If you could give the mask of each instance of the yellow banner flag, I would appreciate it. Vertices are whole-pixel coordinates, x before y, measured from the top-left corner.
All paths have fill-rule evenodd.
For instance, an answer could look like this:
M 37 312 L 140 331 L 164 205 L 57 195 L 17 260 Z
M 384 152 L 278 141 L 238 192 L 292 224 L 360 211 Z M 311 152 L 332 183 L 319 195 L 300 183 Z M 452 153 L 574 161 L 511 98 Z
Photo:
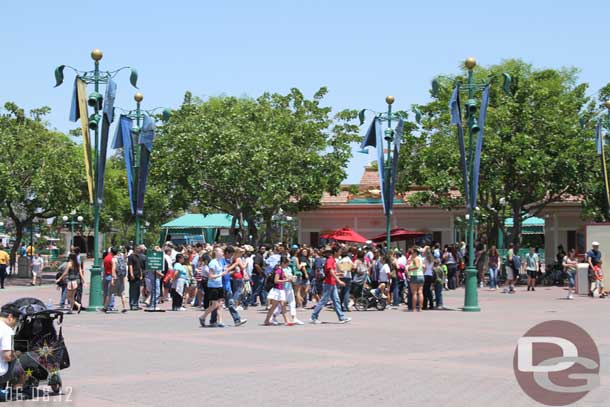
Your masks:
M 87 94 L 85 82 L 78 77 L 76 81 L 77 89 L 78 105 L 83 141 L 84 156 L 86 177 L 89 195 L 90 203 L 93 204 L 93 180 L 91 158 L 91 146 L 89 133 L 89 129 L 87 105 Z

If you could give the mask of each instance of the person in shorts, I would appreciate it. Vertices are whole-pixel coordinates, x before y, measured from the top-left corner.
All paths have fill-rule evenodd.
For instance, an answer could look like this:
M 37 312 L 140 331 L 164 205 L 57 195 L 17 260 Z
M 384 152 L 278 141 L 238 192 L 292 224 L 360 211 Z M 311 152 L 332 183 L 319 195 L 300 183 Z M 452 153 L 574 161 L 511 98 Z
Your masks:
M 208 277 L 207 290 L 205 294 L 209 303 L 209 305 L 203 314 L 199 318 L 199 320 L 201 327 L 206 327 L 206 318 L 215 311 L 217 312 L 216 323 L 209 325 L 221 328 L 226 327 L 222 322 L 222 306 L 225 296 L 222 280 L 223 276 L 229 273 L 222 265 L 221 262 L 224 257 L 224 252 L 222 248 L 217 247 L 214 252 L 214 259 L 209 262 L 208 269 Z
M 33 256 L 31 265 L 32 273 L 32 281 L 31 285 L 33 286 L 37 285 L 40 280 L 41 283 L 41 275 L 44 262 L 42 258 L 38 252 L 35 252 L 34 256 Z
M 123 310 L 120 312 L 125 313 L 128 311 L 126 298 L 124 293 L 125 289 L 125 281 L 127 274 L 127 262 L 124 256 L 123 249 L 121 249 L 114 258 L 116 266 L 115 269 L 115 277 L 112 288 L 112 293 L 115 297 L 119 297 L 121 299 Z
M 604 289 L 603 279 L 602 260 L 600 259 L 598 263 L 594 268 L 594 287 L 592 291 L 598 290 L 599 296 L 599 298 L 605 298 L 606 296 Z
M 537 274 L 540 266 L 539 257 L 535 251 L 535 247 L 531 246 L 529 253 L 525 256 L 526 266 L 526 270 L 528 278 L 528 282 L 527 291 L 535 291 L 535 287 Z
M 563 268 L 568 277 L 568 286 L 569 284 L 568 294 L 566 298 L 569 300 L 573 299 L 573 293 L 575 286 L 575 280 L 577 268 L 578 260 L 576 256 L 576 251 L 573 247 L 563 258 L 562 263 Z

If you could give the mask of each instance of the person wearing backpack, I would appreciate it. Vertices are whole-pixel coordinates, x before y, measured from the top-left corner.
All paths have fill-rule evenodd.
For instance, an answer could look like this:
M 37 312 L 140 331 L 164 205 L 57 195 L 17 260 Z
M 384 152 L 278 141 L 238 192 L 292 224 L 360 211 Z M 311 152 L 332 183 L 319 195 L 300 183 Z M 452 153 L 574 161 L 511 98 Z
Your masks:
M 119 297 L 121 299 L 122 307 L 122 313 L 127 313 L 127 304 L 125 294 L 124 292 L 125 288 L 125 281 L 127 274 L 127 263 L 124 256 L 123 249 L 121 249 L 115 257 L 115 264 L 116 262 L 115 273 L 116 273 L 114 283 L 112 289 L 112 293 L 115 297 Z

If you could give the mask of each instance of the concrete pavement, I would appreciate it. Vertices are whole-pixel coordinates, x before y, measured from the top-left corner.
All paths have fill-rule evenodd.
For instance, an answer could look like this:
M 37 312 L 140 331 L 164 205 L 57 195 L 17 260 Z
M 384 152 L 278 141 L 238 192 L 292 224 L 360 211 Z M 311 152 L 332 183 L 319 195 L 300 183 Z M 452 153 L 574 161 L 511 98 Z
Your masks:
M 257 308 L 242 313 L 250 322 L 241 328 L 199 329 L 196 311 L 156 313 L 134 312 L 107 315 L 97 312 L 66 316 L 64 332 L 73 365 L 62 373 L 65 389 L 71 392 L 71 401 L 61 400 L 54 404 L 95 407 L 152 406 L 249 405 L 254 404 L 306 406 L 327 405 L 358 407 L 379 403 L 401 406 L 429 405 L 450 406 L 537 406 L 520 389 L 512 372 L 513 354 L 518 338 L 537 323 L 553 319 L 561 319 L 577 323 L 587 331 L 597 343 L 601 358 L 601 386 L 579 402 L 579 406 L 607 406 L 610 395 L 610 330 L 608 323 L 609 300 L 578 297 L 573 301 L 564 300 L 565 290 L 556 287 L 539 289 L 530 293 L 519 287 L 516 295 L 508 295 L 483 289 L 479 291 L 482 312 L 436 311 L 409 313 L 399 310 L 351 312 L 352 323 L 346 325 L 330 324 L 287 327 L 261 327 L 264 316 Z M 23 296 L 36 296 L 46 301 L 51 296 L 57 301 L 59 293 L 51 287 L 10 287 L 0 293 L 1 303 Z M 462 304 L 464 293 L 462 289 L 444 293 L 446 305 L 457 308 Z M 324 311 L 320 320 L 336 322 L 335 312 Z M 299 318 L 307 321 L 312 311 L 299 311 Z M 227 311 L 225 321 L 231 320 Z

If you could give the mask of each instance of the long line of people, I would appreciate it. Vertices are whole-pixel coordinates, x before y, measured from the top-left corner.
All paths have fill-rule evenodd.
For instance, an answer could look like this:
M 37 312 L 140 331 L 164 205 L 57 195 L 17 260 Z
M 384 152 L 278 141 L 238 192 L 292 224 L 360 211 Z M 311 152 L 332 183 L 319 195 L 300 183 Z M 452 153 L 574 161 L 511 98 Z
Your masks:
M 163 252 L 164 266 L 162 271 L 154 272 L 146 269 L 146 247 L 141 245 L 131 250 L 127 248 L 110 248 L 104 258 L 103 284 L 104 292 L 104 313 L 114 310 L 115 298 L 120 298 L 126 313 L 125 280 L 129 283 L 129 311 L 141 310 L 141 305 L 154 308 L 170 302 L 172 311 L 186 311 L 190 306 L 204 311 L 199 318 L 201 327 L 224 327 L 223 314 L 227 309 L 235 327 L 249 322 L 239 314 L 249 307 L 263 306 L 267 312 L 263 325 L 279 325 L 278 317 L 281 313 L 285 325 L 301 325 L 305 323 L 297 317 L 297 309 L 312 309 L 310 323 L 319 323 L 320 313 L 325 306 L 332 306 L 341 324 L 352 320 L 345 314 L 370 307 L 398 309 L 404 302 L 407 311 L 418 312 L 423 310 L 444 309 L 443 292 L 460 286 L 467 261 L 465 244 L 449 245 L 441 249 L 440 245 L 414 246 L 403 252 L 398 249 L 386 251 L 384 247 L 350 245 L 337 243 L 320 248 L 279 244 L 272 246 L 261 245 L 256 251 L 251 245 L 199 244 L 176 247 L 169 241 L 162 248 L 155 246 L 154 250 Z M 490 290 L 496 290 L 499 283 L 499 271 L 504 261 L 505 292 L 513 293 L 516 276 L 521 268 L 528 269 L 528 291 L 535 289 L 536 274 L 540 261 L 532 248 L 522 267 L 515 250 L 511 248 L 503 260 L 494 246 L 487 250 L 477 248 L 475 260 L 482 288 L 486 273 Z M 67 281 L 67 297 L 73 307 L 80 309 L 76 293 L 79 280 L 83 280 L 82 267 L 77 256 L 71 256 L 57 282 Z M 481 272 L 482 257 L 489 273 Z M 565 267 L 573 267 L 573 263 L 564 263 Z

